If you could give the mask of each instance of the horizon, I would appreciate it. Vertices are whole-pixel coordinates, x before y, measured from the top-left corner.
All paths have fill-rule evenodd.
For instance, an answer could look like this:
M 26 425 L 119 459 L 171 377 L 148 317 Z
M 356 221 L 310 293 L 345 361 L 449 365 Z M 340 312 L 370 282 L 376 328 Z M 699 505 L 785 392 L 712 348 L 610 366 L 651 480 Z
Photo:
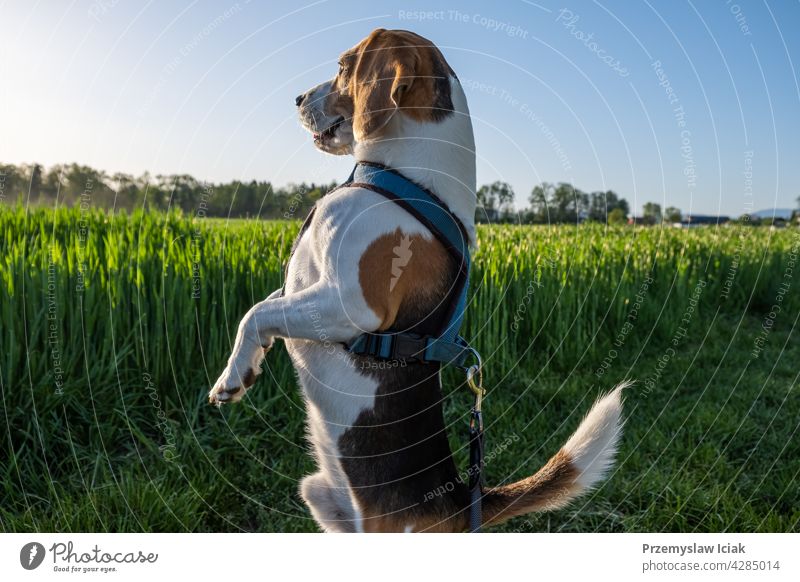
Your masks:
M 337 182 L 334 181 L 310 182 L 290 182 L 277 184 L 268 178 L 236 178 L 226 182 L 208 180 L 189 174 L 187 175 L 196 180 L 198 184 L 207 187 L 222 187 L 237 182 L 248 184 L 255 182 L 261 184 L 268 184 L 273 194 L 278 190 L 289 190 L 299 188 L 304 185 L 312 187 L 327 186 Z M 678 207 L 685 218 L 689 216 L 696 217 L 706 216 L 724 218 L 739 218 L 746 214 L 757 218 L 778 217 L 782 210 L 791 213 L 800 210 L 800 197 L 794 206 L 757 208 L 752 211 L 729 215 L 724 213 L 710 214 L 699 212 L 688 213 L 683 209 Z M 528 194 L 515 192 L 515 211 L 526 211 L 529 207 Z M 70 162 L 48 166 L 34 162 L 13 164 L 17 167 L 32 167 L 38 164 L 44 172 L 58 166 L 68 166 L 72 164 L 87 167 L 79 162 Z M 154 174 L 146 170 L 139 175 L 126 174 L 129 178 L 140 179 L 147 175 L 153 178 L 162 177 L 166 178 L 183 176 L 187 174 Z M 113 182 L 113 175 L 126 173 L 100 168 L 90 168 L 103 174 Z M 633 218 L 641 218 L 643 213 L 641 209 L 637 211 L 632 207 L 630 211 L 626 216 Z M 598 190 L 586 190 L 575 184 L 569 184 L 572 188 L 588 194 L 603 192 Z M 628 201 L 623 192 L 614 192 L 623 200 Z M 0 166 L 7 163 L 0 159 Z M 667 207 L 661 206 L 661 211 L 665 211 Z M 478 189 L 485 185 L 479 182 Z M 653 201 L 643 201 L 644 204 Z M 265 192 L 265 198 L 269 194 Z
M 283 1 L 264 6 L 245 1 L 221 5 L 205 1 L 182 6 L 141 6 L 114 0 L 95 0 L 71 5 L 5 5 L 0 44 L 14 59 L 5 59 L 0 160 L 5 163 L 77 164 L 136 176 L 187 174 L 211 183 L 254 180 L 282 184 L 341 181 L 349 171 L 353 158 L 321 155 L 297 121 L 293 96 L 334 75 L 337 56 L 377 27 L 411 29 L 436 43 L 458 75 L 468 97 L 476 136 L 479 186 L 498 180 L 509 182 L 516 193 L 516 208 L 525 207 L 531 189 L 542 182 L 567 182 L 586 192 L 612 190 L 629 201 L 634 216 L 647 201 L 679 208 L 685 213 L 735 216 L 764 209 L 795 208 L 800 189 L 800 140 L 800 90 L 794 65 L 800 55 L 797 35 L 784 34 L 785 23 L 800 21 L 800 4 L 739 5 L 727 0 L 716 5 L 576 2 L 568 8 L 554 2 L 521 2 L 490 6 L 477 2 L 460 3 L 458 9 L 419 2 L 358 4 L 317 1 L 302 5 Z

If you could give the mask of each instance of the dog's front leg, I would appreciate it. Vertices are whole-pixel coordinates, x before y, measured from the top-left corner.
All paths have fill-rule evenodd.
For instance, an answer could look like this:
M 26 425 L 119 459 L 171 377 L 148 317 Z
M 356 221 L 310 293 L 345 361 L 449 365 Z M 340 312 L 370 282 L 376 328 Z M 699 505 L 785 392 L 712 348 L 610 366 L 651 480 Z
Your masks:
M 323 281 L 293 294 L 282 296 L 277 292 L 250 309 L 240 323 L 234 347 L 226 368 L 209 393 L 209 402 L 217 404 L 241 400 L 246 389 L 252 386 L 260 372 L 260 367 L 266 353 L 271 347 L 275 337 L 279 337 L 320 341 L 322 335 L 329 341 L 348 341 L 363 331 L 372 331 L 378 327 L 380 320 L 366 305 L 359 293 L 343 293 L 339 285 Z
M 261 363 L 274 342 L 273 337 L 259 337 L 251 333 L 252 324 L 246 325 L 247 321 L 252 318 L 254 311 L 267 303 L 280 297 L 283 289 L 278 289 L 269 295 L 264 301 L 260 302 L 250 309 L 240 323 L 234 343 L 233 348 L 225 369 L 216 382 L 209 394 L 209 402 L 219 404 L 229 401 L 236 401 L 240 399 L 243 391 L 252 386 L 260 370 Z M 254 344 L 255 339 L 259 340 Z

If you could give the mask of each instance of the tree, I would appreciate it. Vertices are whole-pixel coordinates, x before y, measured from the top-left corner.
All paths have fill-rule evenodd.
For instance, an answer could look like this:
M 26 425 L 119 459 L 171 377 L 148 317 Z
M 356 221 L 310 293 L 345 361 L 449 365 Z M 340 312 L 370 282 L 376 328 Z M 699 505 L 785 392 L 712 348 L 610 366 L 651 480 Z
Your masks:
M 534 187 L 531 192 L 529 198 L 531 218 L 533 222 L 545 223 L 551 221 L 549 203 L 554 187 L 551 183 L 543 182 L 541 184 Z
M 545 182 L 533 188 L 529 200 L 531 205 L 530 212 L 525 214 L 534 222 L 559 223 L 575 223 L 589 215 L 590 205 L 590 196 L 570 184 L 562 182 L 556 185 Z
M 34 164 L 31 170 L 29 188 L 29 201 L 38 201 L 41 193 L 43 177 L 42 179 L 43 170 L 42 166 L 38 164 Z
M 110 179 L 108 183 L 109 187 L 116 193 L 116 207 L 132 210 L 141 204 L 140 193 L 133 176 L 122 173 L 115 173 Z
M 0 201 L 10 203 L 15 202 L 18 196 L 23 195 L 27 190 L 27 179 L 25 175 L 24 168 L 19 168 L 10 164 L 0 164 Z
M 629 209 L 627 201 L 621 198 L 614 192 L 609 190 L 605 192 L 595 192 L 590 195 L 588 218 L 595 221 L 605 223 L 610 220 L 610 213 L 615 209 L 620 209 L 624 217 L 628 215 Z
M 551 204 L 554 214 L 554 222 L 571 223 L 576 223 L 581 216 L 585 215 L 588 208 L 588 195 L 568 183 L 562 182 L 553 190 Z
M 681 222 L 682 218 L 681 210 L 674 206 L 670 206 L 665 209 L 664 214 L 664 219 L 670 223 L 674 223 Z
M 627 214 L 621 208 L 617 207 L 609 212 L 608 217 L 608 224 L 613 225 L 626 224 Z
M 477 193 L 478 208 L 476 218 L 490 221 L 507 220 L 513 210 L 513 204 L 515 196 L 513 189 L 508 183 L 500 181 L 496 181 L 491 184 L 482 186 Z
M 644 203 L 643 212 L 644 224 L 656 224 L 661 222 L 662 218 L 662 214 L 660 205 L 652 202 Z

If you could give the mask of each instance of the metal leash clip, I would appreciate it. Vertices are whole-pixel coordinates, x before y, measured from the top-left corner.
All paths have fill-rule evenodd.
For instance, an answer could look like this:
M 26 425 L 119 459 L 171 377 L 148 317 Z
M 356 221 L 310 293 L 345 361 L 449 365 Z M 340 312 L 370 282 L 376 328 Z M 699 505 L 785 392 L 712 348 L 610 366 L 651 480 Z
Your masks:
M 468 368 L 466 373 L 467 377 L 467 383 L 475 398 L 475 402 L 474 409 L 478 412 L 480 412 L 482 407 L 482 400 L 486 390 L 483 387 L 482 364 L 478 355 L 478 363 L 473 365 Z

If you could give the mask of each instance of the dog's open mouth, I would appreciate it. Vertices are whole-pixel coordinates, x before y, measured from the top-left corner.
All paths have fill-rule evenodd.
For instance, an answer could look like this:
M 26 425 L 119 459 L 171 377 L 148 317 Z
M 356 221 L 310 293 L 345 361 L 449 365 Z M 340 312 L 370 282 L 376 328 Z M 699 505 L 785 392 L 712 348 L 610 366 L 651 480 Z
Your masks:
M 336 121 L 323 131 L 319 132 L 314 132 L 313 137 L 314 141 L 318 143 L 323 143 L 333 139 L 337 130 L 341 125 L 344 121 L 344 117 L 340 116 Z

